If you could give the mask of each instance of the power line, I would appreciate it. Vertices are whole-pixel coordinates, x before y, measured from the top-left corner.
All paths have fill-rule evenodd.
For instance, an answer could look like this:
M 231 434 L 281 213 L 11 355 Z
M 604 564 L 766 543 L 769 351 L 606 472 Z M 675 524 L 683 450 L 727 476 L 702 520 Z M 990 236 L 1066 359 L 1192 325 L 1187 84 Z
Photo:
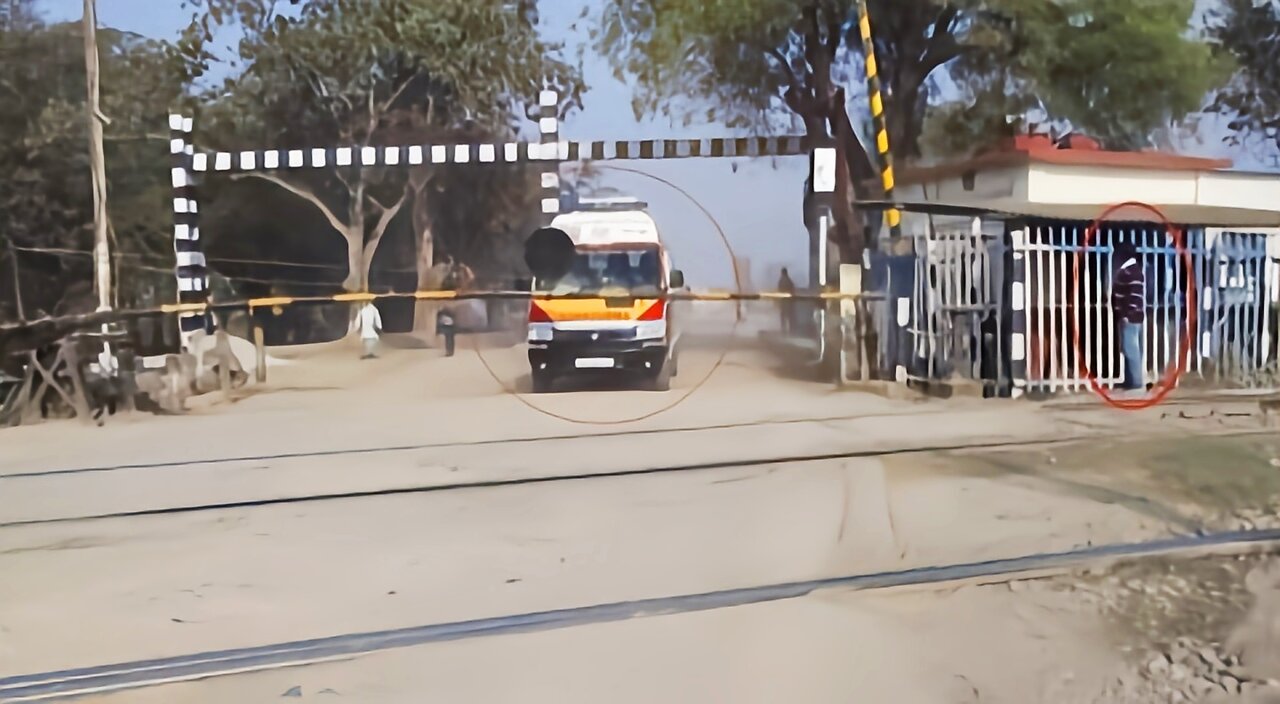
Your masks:
M 341 287 L 341 281 L 322 281 L 291 279 L 276 277 L 268 278 L 232 275 L 221 272 L 216 272 L 223 278 L 234 282 L 258 283 L 267 285 L 280 284 L 326 287 Z M 92 251 L 61 248 L 47 248 L 14 246 L 18 251 L 55 256 L 70 256 L 93 257 Z M 129 262 L 117 261 L 118 266 L 125 267 L 133 270 L 167 274 L 173 274 L 173 264 L 166 262 L 159 262 L 153 265 Z M 145 255 L 137 253 L 114 253 L 114 259 L 143 259 Z
M 205 260 L 211 263 L 275 266 L 347 272 L 348 267 L 344 265 L 248 258 L 226 257 L 209 257 Z M 52 247 L 35 247 L 14 245 L 14 249 L 24 252 L 55 255 L 78 256 L 93 256 L 93 251 L 86 250 Z M 417 267 L 376 267 L 375 271 L 399 273 L 417 273 Z M 117 252 L 112 255 L 115 259 L 128 258 L 140 259 L 148 256 L 141 253 L 123 253 Z M 163 257 L 155 256 L 151 261 L 162 262 Z

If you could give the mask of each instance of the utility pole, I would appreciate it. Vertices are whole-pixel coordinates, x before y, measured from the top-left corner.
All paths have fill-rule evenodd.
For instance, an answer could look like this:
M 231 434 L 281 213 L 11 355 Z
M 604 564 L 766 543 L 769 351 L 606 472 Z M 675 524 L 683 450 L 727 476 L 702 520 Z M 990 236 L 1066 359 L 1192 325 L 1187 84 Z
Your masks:
M 106 120 L 100 109 L 99 60 L 96 33 L 96 15 L 95 0 L 83 0 L 83 27 L 87 86 L 87 104 L 94 211 L 94 247 L 95 289 L 97 294 L 99 311 L 111 309 L 112 291 L 111 265 L 108 236 L 107 189 L 103 140 L 103 124 Z

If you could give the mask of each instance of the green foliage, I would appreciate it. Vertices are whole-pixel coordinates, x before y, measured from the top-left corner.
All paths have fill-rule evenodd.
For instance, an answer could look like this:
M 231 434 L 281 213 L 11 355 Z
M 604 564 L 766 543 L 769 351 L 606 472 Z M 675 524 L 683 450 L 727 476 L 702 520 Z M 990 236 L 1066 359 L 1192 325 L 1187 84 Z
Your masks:
M 1230 126 L 1235 133 L 1228 140 L 1238 143 L 1243 133 L 1262 136 L 1276 147 L 1280 147 L 1280 4 L 1253 0 L 1223 0 L 1209 15 L 1212 38 L 1219 49 L 1236 63 L 1238 68 L 1232 79 L 1216 96 L 1214 109 L 1231 117 Z
M 22 248 L 68 250 L 55 253 L 17 252 L 27 316 L 76 307 L 91 291 L 91 261 L 85 253 L 92 247 L 92 198 L 89 180 L 85 74 L 83 41 L 79 22 L 44 26 L 25 3 L 9 4 L 20 12 L 0 17 L 0 131 L 6 138 L 0 141 L 0 253 L 9 249 L 9 243 Z M 112 121 L 105 128 L 111 214 L 119 265 L 129 273 L 118 296 L 126 303 L 147 287 L 172 290 L 172 274 L 139 266 L 171 267 L 167 134 L 147 135 L 167 124 L 166 113 L 180 89 L 167 67 L 165 49 L 158 43 L 127 33 L 105 29 L 99 31 L 103 114 Z M 9 263 L 0 284 L 0 316 L 13 316 L 12 274 Z
M 1226 73 L 1207 45 L 1187 32 L 1194 0 L 869 0 L 891 136 L 895 150 L 910 157 L 918 154 L 924 119 L 931 106 L 938 108 L 929 143 L 958 151 L 998 137 L 1004 116 L 1041 104 L 1053 120 L 1064 121 L 1119 148 L 1142 144 L 1150 131 L 1197 108 L 1204 96 Z M 855 1 L 823 2 L 816 0 L 657 0 L 649 3 L 609 0 L 596 20 L 595 44 L 612 61 L 615 72 L 637 83 L 637 113 L 688 113 L 690 95 L 714 105 L 713 115 L 734 124 L 759 124 L 769 111 L 783 105 L 804 118 L 830 98 L 821 91 L 847 86 L 851 93 L 861 80 L 861 49 Z M 959 90 L 941 90 L 942 78 Z M 965 135 L 963 144 L 946 137 L 952 134 Z M 809 102 L 794 100 L 795 91 L 804 94 Z M 963 106 L 950 105 L 958 97 Z
M 606 0 L 592 29 L 595 48 L 611 60 L 616 78 L 634 85 L 633 106 L 637 116 L 656 113 L 693 119 L 696 107 L 672 101 L 682 96 L 704 97 L 715 106 L 711 114 L 733 126 L 756 126 L 764 112 L 776 106 L 788 84 L 786 74 L 772 54 L 776 50 L 794 61 L 803 50 L 804 28 L 800 4 L 792 0 L 723 0 L 717 3 L 694 0 L 661 0 L 641 3 L 624 0 Z M 845 15 L 852 2 L 837 2 Z
M 1009 0 L 995 5 L 996 20 L 971 27 L 963 40 L 976 48 L 961 53 L 951 73 L 970 98 L 968 109 L 951 115 L 962 120 L 946 127 L 962 131 L 974 125 L 994 125 L 1003 114 L 1021 114 L 1037 106 L 1043 109 L 1050 121 L 1064 122 L 1114 148 L 1146 147 L 1151 132 L 1201 107 L 1207 93 L 1227 76 L 1230 65 L 1214 56 L 1211 45 L 1189 35 L 1188 27 L 1194 8 L 1194 0 L 1067 0 L 1051 3 L 1031 3 Z
M 546 87 L 559 90 L 562 111 L 580 105 L 581 86 L 576 69 L 561 58 L 561 48 L 540 39 L 534 3 L 503 0 L 310 0 L 289 14 L 281 14 L 272 0 L 190 0 L 198 12 L 175 49 L 174 65 L 187 79 L 200 80 L 216 58 L 210 46 L 218 27 L 235 23 L 245 32 L 238 48 L 242 66 L 222 84 L 201 93 L 200 134 L 204 143 L 230 149 L 269 146 L 285 148 L 332 144 L 377 145 L 509 139 L 536 111 L 539 92 Z M 352 271 L 347 287 L 368 285 L 368 267 L 383 233 L 411 202 L 453 187 L 436 179 L 437 170 L 429 166 L 413 169 L 338 168 L 319 173 L 275 175 L 322 211 L 347 241 L 353 263 L 363 256 L 364 271 Z M 471 233 L 484 237 L 485 204 L 502 206 L 511 202 L 493 179 L 454 192 L 458 199 L 479 199 Z
M 391 112 L 402 123 L 412 115 L 432 126 L 449 126 L 465 117 L 488 129 L 512 129 L 517 110 L 535 100 L 542 87 L 559 88 L 566 107 L 578 104 L 581 90 L 575 69 L 559 58 L 559 48 L 538 38 L 531 3 L 500 0 L 310 0 L 293 15 L 279 14 L 273 0 L 192 0 L 188 3 L 202 9 L 178 43 L 177 63 L 188 79 L 198 79 L 215 58 L 209 46 L 218 24 L 238 24 L 245 34 L 238 48 L 243 69 L 201 98 L 227 97 L 229 106 L 259 117 L 267 136 L 278 136 L 292 129 L 319 130 L 361 144 L 373 139 Z

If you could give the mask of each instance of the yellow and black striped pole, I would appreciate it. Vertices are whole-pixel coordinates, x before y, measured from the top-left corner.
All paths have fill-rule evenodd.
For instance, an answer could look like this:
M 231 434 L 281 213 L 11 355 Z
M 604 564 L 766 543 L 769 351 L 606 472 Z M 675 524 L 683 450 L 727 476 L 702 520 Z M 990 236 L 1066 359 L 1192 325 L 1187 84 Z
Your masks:
M 895 181 L 893 167 L 893 161 L 886 121 L 875 50 L 868 10 L 867 0 L 859 0 L 859 25 L 864 51 L 864 60 L 870 104 L 876 138 L 876 145 L 882 171 L 882 181 L 885 201 L 893 202 Z M 900 227 L 901 215 L 898 209 L 888 209 L 885 214 L 885 219 L 890 229 L 891 237 L 896 238 L 900 236 Z

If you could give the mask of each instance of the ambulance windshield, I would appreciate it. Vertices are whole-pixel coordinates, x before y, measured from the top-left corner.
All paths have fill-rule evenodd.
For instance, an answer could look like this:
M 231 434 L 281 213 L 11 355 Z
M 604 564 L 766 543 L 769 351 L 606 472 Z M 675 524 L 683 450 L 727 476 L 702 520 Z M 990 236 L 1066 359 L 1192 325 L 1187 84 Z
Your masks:
M 659 264 L 659 252 L 655 249 L 615 249 L 611 250 L 580 250 L 575 255 L 570 271 L 558 280 L 536 280 L 535 291 L 554 295 L 646 296 L 659 294 L 662 286 L 661 268 Z

